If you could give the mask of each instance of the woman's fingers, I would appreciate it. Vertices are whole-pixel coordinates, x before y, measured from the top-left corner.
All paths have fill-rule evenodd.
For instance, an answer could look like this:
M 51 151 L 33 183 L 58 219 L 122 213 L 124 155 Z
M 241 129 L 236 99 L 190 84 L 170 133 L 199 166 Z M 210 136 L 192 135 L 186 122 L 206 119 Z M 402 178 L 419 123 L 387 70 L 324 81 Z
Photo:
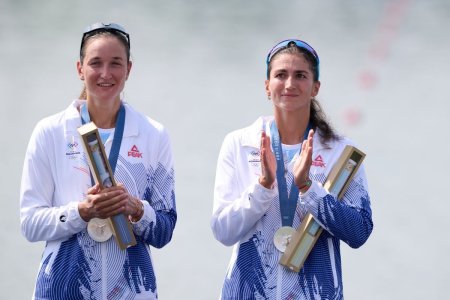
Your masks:
M 261 165 L 261 175 L 259 181 L 261 184 L 267 188 L 271 188 L 275 180 L 274 172 L 275 173 L 272 160 L 273 153 L 271 152 L 270 143 L 270 137 L 265 134 L 267 133 L 263 132 L 261 134 L 260 161 Z
M 104 190 L 100 193 L 96 195 L 92 202 L 94 208 L 99 217 L 104 218 L 112 216 L 123 211 L 126 205 L 128 197 L 128 194 L 121 189 L 113 189 L 109 188 Z
M 90 194 L 96 194 L 98 193 L 100 189 L 99 188 L 99 184 L 95 184 L 95 185 L 91 187 L 87 190 L 87 192 L 88 196 Z

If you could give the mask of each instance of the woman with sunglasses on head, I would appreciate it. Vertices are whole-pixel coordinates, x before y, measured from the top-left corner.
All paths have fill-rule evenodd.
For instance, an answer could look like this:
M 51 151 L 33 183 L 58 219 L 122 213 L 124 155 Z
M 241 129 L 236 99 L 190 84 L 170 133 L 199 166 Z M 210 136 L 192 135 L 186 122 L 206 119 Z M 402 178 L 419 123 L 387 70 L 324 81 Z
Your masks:
M 35 286 L 34 299 L 157 299 L 156 279 L 150 254 L 150 246 L 161 248 L 171 240 L 177 217 L 175 203 L 173 162 L 169 137 L 162 125 L 135 110 L 120 97 L 131 70 L 129 34 L 120 25 L 97 23 L 88 27 L 83 35 L 80 50 L 80 59 L 77 63 L 78 76 L 85 83 L 80 99 L 74 100 L 65 111 L 44 119 L 38 123 L 34 130 L 28 146 L 23 170 L 20 200 L 21 227 L 24 235 L 29 241 L 47 241 Z M 93 183 L 82 141 L 76 129 L 91 121 L 97 126 L 117 185 L 103 188 Z M 129 223 L 137 243 L 127 248 L 119 247 L 106 220 L 122 214 Z
M 320 88 L 319 73 L 319 57 L 311 46 L 301 40 L 285 40 L 274 46 L 267 56 L 267 78 L 265 85 L 267 95 L 273 105 L 274 117 L 260 117 L 251 126 L 232 132 L 226 136 L 219 155 L 215 183 L 213 212 L 211 226 L 216 239 L 227 246 L 234 245 L 232 257 L 222 290 L 221 299 L 343 299 L 343 288 L 341 272 L 340 240 L 357 249 L 368 239 L 373 227 L 370 204 L 364 168 L 359 168 L 342 200 L 339 200 L 323 187 L 324 181 L 346 145 L 354 145 L 351 141 L 336 134 L 327 121 L 316 98 Z M 295 272 L 278 263 L 293 234 L 308 213 L 323 227 L 323 231 L 299 272 Z

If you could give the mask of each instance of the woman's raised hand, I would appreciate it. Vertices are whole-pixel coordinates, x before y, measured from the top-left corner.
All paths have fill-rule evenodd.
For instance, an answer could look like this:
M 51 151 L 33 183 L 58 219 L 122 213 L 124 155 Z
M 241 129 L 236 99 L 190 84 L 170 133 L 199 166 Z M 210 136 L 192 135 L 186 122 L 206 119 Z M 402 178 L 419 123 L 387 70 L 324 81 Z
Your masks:
M 299 187 L 309 180 L 309 173 L 312 162 L 313 144 L 313 139 L 314 131 L 315 130 L 311 129 L 308 134 L 307 139 L 303 141 L 300 156 L 296 160 L 294 164 L 293 171 L 294 178 L 295 184 Z
M 265 187 L 271 189 L 275 181 L 276 173 L 276 160 L 274 155 L 271 149 L 271 144 L 270 137 L 262 130 L 261 137 L 260 155 L 261 167 L 261 175 L 259 179 L 259 183 Z

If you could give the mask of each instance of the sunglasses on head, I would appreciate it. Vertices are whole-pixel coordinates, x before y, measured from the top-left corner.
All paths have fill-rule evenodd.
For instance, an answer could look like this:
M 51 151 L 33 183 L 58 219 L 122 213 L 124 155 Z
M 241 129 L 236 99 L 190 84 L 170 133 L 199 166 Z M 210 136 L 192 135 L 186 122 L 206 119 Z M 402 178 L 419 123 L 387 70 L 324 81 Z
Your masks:
M 99 22 L 91 25 L 87 27 L 86 28 L 83 33 L 80 49 L 80 57 L 81 55 L 81 51 L 82 51 L 85 40 L 88 36 L 95 32 L 100 32 L 104 31 L 117 33 L 121 34 L 125 37 L 127 41 L 128 49 L 130 49 L 130 39 L 129 35 L 123 27 L 115 23 L 107 23 Z
M 315 50 L 308 44 L 306 42 L 296 39 L 287 39 L 289 40 L 284 40 L 275 45 L 269 52 L 267 56 L 266 61 L 267 66 L 268 68 L 270 62 L 274 56 L 276 54 L 280 51 L 287 48 L 292 45 L 294 45 L 299 48 L 305 49 L 306 51 L 312 55 L 316 62 L 316 66 L 319 66 L 319 57 Z M 269 79 L 269 74 L 267 69 L 267 76 Z
M 274 55 L 280 51 L 280 50 L 284 49 L 293 44 L 298 47 L 306 50 L 313 56 L 317 63 L 318 65 L 319 63 L 319 58 L 316 52 L 310 45 L 303 41 L 295 39 L 288 39 L 290 40 L 285 40 L 280 42 L 273 47 L 270 51 L 267 56 L 266 63 L 269 64 Z

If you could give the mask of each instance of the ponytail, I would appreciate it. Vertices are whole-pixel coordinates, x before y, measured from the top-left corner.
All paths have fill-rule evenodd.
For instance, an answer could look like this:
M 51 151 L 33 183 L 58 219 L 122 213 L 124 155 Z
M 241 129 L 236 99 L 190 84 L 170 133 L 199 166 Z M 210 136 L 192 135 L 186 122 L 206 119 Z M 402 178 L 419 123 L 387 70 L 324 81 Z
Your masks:
M 310 115 L 310 121 L 313 127 L 320 129 L 319 134 L 322 143 L 327 147 L 329 147 L 328 143 L 332 141 L 339 140 L 340 138 L 330 124 L 322 108 L 317 99 L 312 98 L 311 102 Z
M 79 96 L 79 99 L 82 100 L 86 100 L 87 98 L 86 88 L 84 85 L 83 88 Z

